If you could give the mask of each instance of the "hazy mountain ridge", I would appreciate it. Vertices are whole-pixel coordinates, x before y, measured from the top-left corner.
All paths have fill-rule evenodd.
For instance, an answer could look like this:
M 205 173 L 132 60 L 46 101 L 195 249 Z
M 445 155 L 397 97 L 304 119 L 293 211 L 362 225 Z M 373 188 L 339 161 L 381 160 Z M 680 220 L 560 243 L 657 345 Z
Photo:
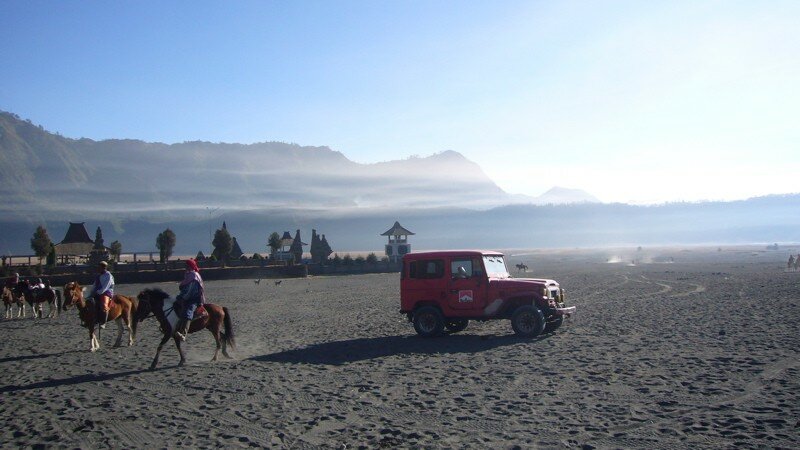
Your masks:
M 599 203 L 588 192 L 557 187 L 538 197 L 510 196 L 492 182 L 477 164 L 450 150 L 431 156 L 361 165 L 326 147 L 307 147 L 284 143 L 233 144 L 201 142 L 167 144 L 128 140 L 69 139 L 49 132 L 9 113 L 0 113 L 0 252 L 26 254 L 35 225 L 46 224 L 53 240 L 60 241 L 69 221 L 86 221 L 89 232 L 102 225 L 107 242 L 120 239 L 126 251 L 154 251 L 155 236 L 168 226 L 178 234 L 177 253 L 188 254 L 210 250 L 211 233 L 224 219 L 244 250 L 264 252 L 268 233 L 301 229 L 305 237 L 313 227 L 325 234 L 336 251 L 381 249 L 385 238 L 378 236 L 396 220 L 416 233 L 411 243 L 414 249 L 470 247 L 497 248 L 554 247 L 642 244 L 709 243 L 800 242 L 800 194 L 777 195 L 732 202 L 684 202 L 645 206 Z
M 414 158 L 370 164 L 359 164 L 328 148 L 273 142 L 250 144 L 213 143 L 198 141 L 173 144 L 153 143 L 129 139 L 95 140 L 66 138 L 49 132 L 10 113 L 0 113 L 0 147 L 1 153 L 0 191 L 6 211 L 30 218 L 48 218 L 71 211 L 80 211 L 91 217 L 125 213 L 126 217 L 183 214 L 203 215 L 207 208 L 223 207 L 228 210 L 389 207 L 434 207 L 466 205 L 478 208 L 486 208 L 518 201 L 498 187 L 477 165 L 456 152 L 449 151 L 423 158 Z

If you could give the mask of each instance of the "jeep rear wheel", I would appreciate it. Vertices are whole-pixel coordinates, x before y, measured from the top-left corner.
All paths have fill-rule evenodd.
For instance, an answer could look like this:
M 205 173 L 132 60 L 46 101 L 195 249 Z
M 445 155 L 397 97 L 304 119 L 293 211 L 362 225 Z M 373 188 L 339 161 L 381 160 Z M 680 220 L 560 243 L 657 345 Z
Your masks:
M 524 305 L 517 308 L 512 315 L 511 320 L 511 324 L 514 331 L 518 336 L 529 338 L 535 337 L 542 333 L 545 327 L 545 321 L 543 313 L 537 307 L 530 305 Z
M 445 326 L 449 332 L 454 333 L 462 331 L 468 326 L 469 320 L 467 319 L 449 319 L 445 322 Z
M 444 321 L 442 315 L 438 309 L 431 306 L 424 306 L 414 312 L 413 320 L 414 328 L 419 335 L 423 337 L 433 337 L 441 334 L 444 328 Z

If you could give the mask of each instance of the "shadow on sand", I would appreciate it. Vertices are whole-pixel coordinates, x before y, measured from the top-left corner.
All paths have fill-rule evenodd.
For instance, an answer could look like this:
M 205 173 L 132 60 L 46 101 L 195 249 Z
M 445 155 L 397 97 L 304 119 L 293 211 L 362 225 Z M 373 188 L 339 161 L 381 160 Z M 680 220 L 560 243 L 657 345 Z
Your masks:
M 315 344 L 303 348 L 252 357 L 248 360 L 263 362 L 304 363 L 308 364 L 337 365 L 397 355 L 424 355 L 477 353 L 501 347 L 522 343 L 534 343 L 547 338 L 549 334 L 533 339 L 526 339 L 510 335 L 478 335 L 458 334 L 441 338 L 427 339 L 412 335 L 390 336 L 371 338 L 361 338 Z
M 137 369 L 122 372 L 102 374 L 92 374 L 80 375 L 68 378 L 60 379 L 54 379 L 37 382 L 25 385 L 10 385 L 0 387 L 0 394 L 11 393 L 21 391 L 26 391 L 36 389 L 75 385 L 85 383 L 101 382 L 143 373 L 153 372 L 146 369 Z
M 8 362 L 14 362 L 30 360 L 41 359 L 52 357 L 60 356 L 71 353 L 78 353 L 85 352 L 85 350 L 68 350 L 63 352 L 53 353 L 44 353 L 25 355 L 9 357 L 0 358 L 0 364 Z

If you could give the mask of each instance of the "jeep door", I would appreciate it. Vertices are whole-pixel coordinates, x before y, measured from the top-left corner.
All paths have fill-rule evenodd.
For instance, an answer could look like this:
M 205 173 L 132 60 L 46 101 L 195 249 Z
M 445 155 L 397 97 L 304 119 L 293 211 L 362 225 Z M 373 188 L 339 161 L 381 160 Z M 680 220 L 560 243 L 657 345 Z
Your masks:
M 450 260 L 449 268 L 448 305 L 451 309 L 460 311 L 469 310 L 482 310 L 486 302 L 487 282 L 485 273 L 482 265 L 481 258 L 477 257 L 468 256 L 466 257 L 455 257 Z

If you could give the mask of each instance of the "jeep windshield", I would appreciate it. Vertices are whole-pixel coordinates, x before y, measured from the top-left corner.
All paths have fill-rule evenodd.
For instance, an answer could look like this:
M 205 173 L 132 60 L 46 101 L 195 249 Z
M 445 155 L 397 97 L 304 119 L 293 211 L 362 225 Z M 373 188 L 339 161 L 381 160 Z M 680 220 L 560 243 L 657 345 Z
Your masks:
M 506 267 L 503 256 L 483 256 L 484 265 L 488 277 L 493 278 L 509 278 L 510 276 Z

